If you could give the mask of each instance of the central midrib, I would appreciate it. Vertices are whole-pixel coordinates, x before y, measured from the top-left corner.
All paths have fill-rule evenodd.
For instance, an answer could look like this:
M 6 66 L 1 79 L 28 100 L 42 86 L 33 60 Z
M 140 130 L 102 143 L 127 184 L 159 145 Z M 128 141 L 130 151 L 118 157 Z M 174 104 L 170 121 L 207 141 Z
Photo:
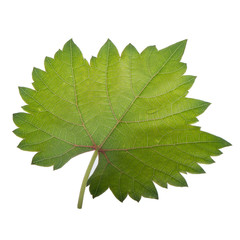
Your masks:
M 76 89 L 76 82 L 74 72 L 73 65 L 72 60 L 73 62 L 72 48 L 72 44 L 70 41 L 70 45 L 71 63 L 70 62 L 72 75 L 74 86 L 73 84 L 74 89 L 75 101 L 76 101 L 75 103 L 80 119 L 85 130 L 91 141 L 93 145 L 93 146 L 97 146 L 96 145 L 91 135 L 86 127 L 82 117 L 82 115 L 79 108 L 77 96 Z

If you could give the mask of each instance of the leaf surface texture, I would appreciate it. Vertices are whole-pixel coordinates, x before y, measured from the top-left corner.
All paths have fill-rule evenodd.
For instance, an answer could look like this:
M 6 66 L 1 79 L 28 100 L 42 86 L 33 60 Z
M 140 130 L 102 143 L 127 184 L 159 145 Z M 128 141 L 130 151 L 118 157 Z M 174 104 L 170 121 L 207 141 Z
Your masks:
M 19 149 L 37 152 L 33 158 L 32 163 L 41 166 L 52 166 L 56 169 L 60 168 L 76 155 L 96 149 L 98 150 L 99 161 L 96 169 L 88 181 L 91 193 L 95 198 L 110 188 L 118 200 L 123 201 L 128 195 L 135 200 L 139 201 L 141 197 L 158 198 L 158 194 L 153 181 L 164 188 L 169 184 L 176 186 L 188 186 L 181 173 L 204 173 L 199 163 L 209 164 L 214 162 L 211 157 L 222 154 L 219 149 L 231 144 L 217 136 L 201 131 L 199 127 L 191 125 L 198 121 L 196 117 L 205 111 L 210 103 L 199 100 L 185 97 L 197 77 L 185 74 L 187 67 L 181 60 L 187 41 L 182 41 L 160 50 L 153 46 L 148 47 L 140 53 L 130 43 L 123 51 L 121 55 L 109 39 L 100 50 L 97 56 L 92 58 L 89 64 L 83 57 L 82 53 L 71 39 L 64 46 L 63 50 L 59 50 L 53 58 L 45 57 L 45 71 L 35 68 L 32 73 L 34 90 L 20 86 L 20 94 L 27 105 L 22 107 L 25 112 L 14 114 L 14 121 L 18 128 L 14 131 L 17 136 L 23 138 L 19 145 Z

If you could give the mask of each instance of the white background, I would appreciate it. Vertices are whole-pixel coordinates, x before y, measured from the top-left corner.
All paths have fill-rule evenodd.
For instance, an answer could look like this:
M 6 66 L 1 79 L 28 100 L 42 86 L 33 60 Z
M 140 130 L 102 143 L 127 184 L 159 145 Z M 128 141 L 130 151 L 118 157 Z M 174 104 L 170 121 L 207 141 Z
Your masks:
M 205 0 L 197 1 L 176 0 L 116 1 L 97 0 L 73 1 L 44 1 L 9 0 L 1 2 L 0 11 L 1 35 L 0 39 L 1 81 L 1 123 L 0 208 L 0 239 L 7 240 L 23 239 L 27 240 L 74 239 L 157 239 L 170 240 L 174 239 L 195 240 L 230 239 L 228 240 L 240 240 L 240 202 L 239 191 L 240 175 L 239 142 L 240 64 L 240 46 L 239 27 L 240 19 L 238 1 Z M 96 54 L 108 37 L 113 41 L 120 51 L 130 42 L 140 51 L 149 45 L 156 45 L 161 48 L 187 38 L 188 42 L 183 61 L 188 63 L 188 74 L 198 75 L 198 77 L 188 96 L 211 102 L 212 104 L 204 114 L 200 116 L 198 125 L 204 130 L 222 137 L 234 145 L 223 150 L 223 155 L 215 158 L 216 164 L 203 166 L 207 173 L 200 175 L 187 174 L 188 188 L 169 187 L 169 189 L 158 188 L 160 200 L 143 199 L 138 203 L 128 198 L 122 204 L 108 191 L 93 201 L 87 188 L 86 190 L 83 209 L 79 211 L 76 207 L 81 181 L 92 153 L 79 156 L 73 159 L 60 170 L 54 171 L 50 168 L 46 168 L 30 165 L 34 153 L 22 151 L 16 147 L 21 140 L 12 133 L 15 128 L 12 119 L 12 113 L 21 111 L 21 107 L 24 103 L 18 93 L 18 86 L 31 87 L 31 72 L 33 67 L 43 68 L 44 56 L 53 56 L 71 37 L 79 47 L 87 59 Z

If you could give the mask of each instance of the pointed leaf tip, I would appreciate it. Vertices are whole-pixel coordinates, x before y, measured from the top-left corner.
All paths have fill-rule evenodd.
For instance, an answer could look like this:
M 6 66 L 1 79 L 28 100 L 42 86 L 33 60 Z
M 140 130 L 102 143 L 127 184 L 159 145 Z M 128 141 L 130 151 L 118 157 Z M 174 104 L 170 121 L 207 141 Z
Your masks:
M 186 48 L 187 40 L 187 39 L 180 41 L 169 46 L 169 47 L 176 46 L 176 47 L 184 50 Z
M 184 40 L 178 42 L 178 43 L 184 45 L 185 47 L 188 41 L 188 39 L 184 39 Z
M 224 147 L 232 146 L 233 145 L 229 142 L 223 139 L 224 143 Z
M 63 47 L 63 51 L 69 51 L 69 49 L 73 47 L 77 47 L 78 48 L 76 44 L 74 42 L 72 38 L 66 42 Z
M 66 42 L 69 43 L 74 43 L 74 42 L 72 38 L 71 38 Z
M 104 45 L 103 46 L 103 47 L 107 45 L 108 45 L 115 48 L 117 51 L 117 49 L 114 43 L 108 38 Z
M 187 39 L 186 39 L 182 41 L 181 42 L 184 47 L 185 49 L 188 41 Z
M 125 57 L 123 56 L 128 55 L 130 54 L 132 57 L 132 54 L 137 54 L 138 55 L 139 54 L 136 48 L 135 48 L 130 42 L 124 49 L 122 52 L 121 57 Z

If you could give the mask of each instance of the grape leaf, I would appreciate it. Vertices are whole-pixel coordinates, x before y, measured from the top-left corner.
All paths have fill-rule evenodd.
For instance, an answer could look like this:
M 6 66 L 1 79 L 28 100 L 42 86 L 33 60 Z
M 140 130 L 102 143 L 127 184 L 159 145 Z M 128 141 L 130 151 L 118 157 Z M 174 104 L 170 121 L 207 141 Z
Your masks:
M 96 150 L 84 178 L 80 195 L 83 197 L 86 181 L 90 186 L 90 191 L 93 197 L 99 196 L 109 188 L 118 200 L 123 201 L 128 195 L 138 202 L 142 197 L 159 198 L 154 183 L 166 188 L 168 184 L 176 186 L 188 186 L 181 173 L 205 173 L 199 163 L 209 164 L 214 162 L 211 157 L 222 154 L 219 149 L 231 144 L 221 138 L 202 131 L 192 124 L 198 121 L 197 116 L 204 112 L 210 103 L 186 97 L 196 77 L 184 74 L 187 68 L 185 63 L 180 62 L 186 45 L 186 40 L 179 42 L 161 50 L 157 50 L 155 46 L 148 47 L 140 53 L 130 44 L 125 48 L 120 56 L 117 49 L 109 39 L 100 50 L 97 57 L 92 57 L 90 64 L 84 59 L 82 53 L 71 39 L 65 44 L 63 49 L 56 52 L 54 58 L 45 57 L 45 71 L 35 68 L 32 73 L 34 90 L 29 88 L 19 87 L 20 93 L 27 105 L 23 107 L 25 113 L 15 113 L 13 119 L 18 128 L 13 132 L 18 136 L 23 138 L 18 147 L 23 150 L 38 152 L 33 157 L 32 163 L 41 166 L 53 166 L 55 170 L 60 168 L 75 156 L 85 152 Z M 88 179 L 91 168 L 97 155 L 99 159 L 98 165 L 91 177 Z

